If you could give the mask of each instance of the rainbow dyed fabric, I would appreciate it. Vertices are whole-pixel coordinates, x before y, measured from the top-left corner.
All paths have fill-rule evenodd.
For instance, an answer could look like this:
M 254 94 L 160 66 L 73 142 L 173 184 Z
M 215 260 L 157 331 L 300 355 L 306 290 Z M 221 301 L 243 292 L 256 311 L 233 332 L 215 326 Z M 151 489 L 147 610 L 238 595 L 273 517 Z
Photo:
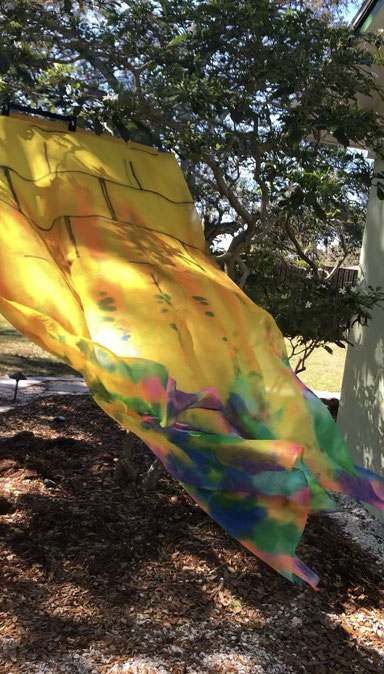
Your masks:
M 271 316 L 250 301 L 218 267 L 206 251 L 202 228 L 181 171 L 171 154 L 82 131 L 71 133 L 62 125 L 20 116 L 0 119 L 0 311 L 18 330 L 83 374 L 95 401 L 117 422 L 138 435 L 199 505 L 230 534 L 289 580 L 304 580 L 315 587 L 319 578 L 294 555 L 310 512 L 334 508 L 328 489 L 344 492 L 384 509 L 384 479 L 354 466 L 346 446 L 326 408 L 296 377 L 289 366 L 282 337 Z

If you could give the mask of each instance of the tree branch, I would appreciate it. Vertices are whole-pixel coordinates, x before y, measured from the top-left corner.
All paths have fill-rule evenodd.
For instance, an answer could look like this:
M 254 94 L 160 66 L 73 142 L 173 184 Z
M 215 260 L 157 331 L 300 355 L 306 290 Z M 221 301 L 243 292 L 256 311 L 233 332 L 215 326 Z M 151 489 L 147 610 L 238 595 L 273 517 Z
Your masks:
M 252 141 L 253 154 L 255 161 L 256 166 L 254 172 L 254 177 L 257 183 L 259 184 L 261 192 L 261 221 L 264 229 L 267 223 L 267 213 L 270 200 L 269 197 L 269 190 L 268 186 L 266 182 L 262 177 L 262 168 L 261 166 L 262 162 L 261 157 L 260 148 L 256 139 Z
M 206 152 L 203 152 L 202 157 L 207 164 L 211 169 L 216 181 L 218 187 L 221 194 L 227 198 L 230 204 L 247 225 L 250 235 L 252 235 L 255 229 L 256 217 L 250 213 L 238 199 L 233 191 L 228 185 L 224 179 L 223 174 L 219 166 L 212 156 Z
M 328 274 L 327 275 L 325 280 L 327 281 L 331 280 L 340 268 L 343 263 L 347 257 L 348 255 L 348 251 L 346 245 L 345 238 L 343 234 L 341 234 L 340 238 L 342 247 L 343 249 L 344 255 L 337 263 L 330 273 Z
M 317 277 L 319 276 L 318 271 L 318 267 L 305 252 L 295 235 L 293 229 L 290 224 L 289 220 L 289 216 L 284 217 L 284 227 L 287 234 L 289 238 L 292 242 L 300 258 L 304 260 L 310 266 L 313 271 L 315 276 Z
M 236 259 L 242 272 L 242 275 L 238 283 L 239 287 L 242 289 L 244 289 L 247 279 L 250 273 L 249 269 L 242 258 L 240 256 Z

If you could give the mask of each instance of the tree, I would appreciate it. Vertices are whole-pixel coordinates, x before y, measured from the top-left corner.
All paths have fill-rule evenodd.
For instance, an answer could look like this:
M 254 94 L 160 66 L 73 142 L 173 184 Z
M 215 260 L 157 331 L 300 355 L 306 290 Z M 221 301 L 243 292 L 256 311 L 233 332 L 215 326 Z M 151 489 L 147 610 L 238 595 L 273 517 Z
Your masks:
M 360 242 L 368 190 L 373 179 L 380 184 L 382 176 L 374 175 L 368 158 L 347 148 L 366 147 L 383 152 L 383 117 L 361 107 L 359 96 L 382 92 L 371 66 L 382 66 L 382 38 L 369 34 L 359 35 L 337 20 L 337 12 L 345 3 L 331 0 L 235 2 L 228 0 L 136 0 L 125 4 L 114 0 L 59 0 L 52 2 L 17 0 L 1 3 L 0 94 L 3 101 L 10 99 L 76 115 L 80 123 L 98 133 L 108 133 L 174 150 L 178 154 L 202 213 L 207 237 L 228 274 L 251 293 L 250 271 L 261 265 L 267 253 L 306 265 L 315 279 L 320 279 L 321 251 L 331 247 L 341 253 L 335 260 L 335 271 Z M 357 293 L 349 304 L 351 322 L 355 315 L 364 319 L 366 307 Z M 229 248 L 221 250 L 217 237 L 231 235 Z M 368 291 L 369 303 L 381 298 Z
M 280 329 L 289 342 L 288 357 L 296 362 L 294 371 L 298 374 L 306 369 L 306 361 L 316 348 L 322 347 L 332 355 L 332 347 L 344 348 L 349 330 L 356 322 L 365 325 L 370 321 L 374 307 L 378 305 L 383 307 L 384 294 L 381 288 L 362 288 L 349 284 L 343 287 L 337 287 L 322 279 L 316 278 L 311 271 L 293 269 L 283 282 L 279 281 L 276 272 L 276 257 L 265 248 L 263 259 L 259 254 L 256 261 L 250 257 L 249 264 L 253 266 L 246 285 L 246 292 L 255 302 L 268 310 L 274 317 Z

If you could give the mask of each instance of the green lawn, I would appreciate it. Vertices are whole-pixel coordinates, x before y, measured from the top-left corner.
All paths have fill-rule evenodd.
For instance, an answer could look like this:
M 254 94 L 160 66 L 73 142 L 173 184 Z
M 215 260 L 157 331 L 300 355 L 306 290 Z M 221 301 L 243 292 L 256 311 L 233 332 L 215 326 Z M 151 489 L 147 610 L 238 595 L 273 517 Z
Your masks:
M 74 370 L 37 346 L 24 336 L 11 325 L 0 315 L 0 375 L 10 374 L 20 369 L 27 376 L 80 376 Z
M 299 374 L 300 379 L 311 389 L 317 391 L 322 391 L 339 392 L 341 388 L 347 348 L 345 349 L 334 346 L 332 355 L 322 348 L 315 350 L 308 360 L 306 370 Z M 294 368 L 296 358 L 292 359 L 291 363 Z M 287 345 L 289 354 L 289 345 Z
M 74 370 L 37 346 L 15 329 L 0 315 L 0 374 L 10 374 L 19 369 L 27 376 L 79 376 Z M 346 350 L 335 347 L 333 355 L 328 354 L 324 349 L 319 349 L 310 357 L 306 371 L 301 373 L 300 377 L 304 383 L 314 390 L 340 391 L 344 366 Z

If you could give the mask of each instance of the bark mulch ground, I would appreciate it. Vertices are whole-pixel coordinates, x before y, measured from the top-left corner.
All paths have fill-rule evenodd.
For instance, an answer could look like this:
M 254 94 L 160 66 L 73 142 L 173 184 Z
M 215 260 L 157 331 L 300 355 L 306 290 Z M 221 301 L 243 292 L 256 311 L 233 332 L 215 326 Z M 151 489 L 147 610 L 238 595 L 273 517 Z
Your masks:
M 379 565 L 328 516 L 310 518 L 298 555 L 322 577 L 320 593 L 302 585 L 291 585 L 234 541 L 204 514 L 169 476 L 162 478 L 156 491 L 144 493 L 139 483 L 123 487 L 115 480 L 114 471 L 122 442 L 123 431 L 96 406 L 89 396 L 44 398 L 0 416 L 0 510 L 1 598 L 0 629 L 3 651 L 0 655 L 0 674 L 23 672 L 42 674 L 112 674 L 122 672 L 142 674 L 280 674 L 302 672 L 315 674 L 384 672 L 383 583 Z M 135 447 L 135 461 L 142 475 L 153 458 L 139 440 Z

